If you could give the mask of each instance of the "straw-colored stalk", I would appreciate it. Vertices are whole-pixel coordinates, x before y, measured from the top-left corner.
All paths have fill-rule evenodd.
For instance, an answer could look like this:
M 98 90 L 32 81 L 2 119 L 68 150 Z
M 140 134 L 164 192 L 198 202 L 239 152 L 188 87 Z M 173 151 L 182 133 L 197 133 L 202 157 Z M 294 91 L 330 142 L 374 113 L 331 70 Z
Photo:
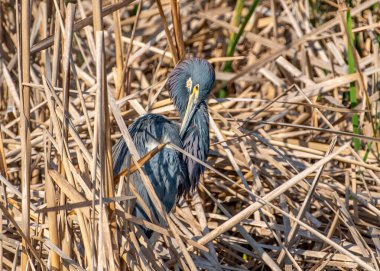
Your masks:
M 308 168 L 281 186 L 277 187 L 277 188 L 266 195 L 262 200 L 269 201 L 274 199 L 299 182 L 317 169 L 322 166 L 329 161 L 335 156 L 347 148 L 350 142 L 348 142 L 341 147 L 335 152 L 320 160 L 311 167 Z M 201 244 L 205 244 L 209 242 L 221 234 L 230 229 L 243 220 L 259 209 L 264 204 L 258 202 L 252 205 L 251 205 L 245 209 L 234 216 L 229 220 L 203 237 L 198 241 Z
M 143 0 L 140 0 L 138 6 L 136 14 L 136 17 L 134 21 L 129 45 L 127 51 L 126 58 L 125 56 L 124 66 L 122 74 L 123 76 L 122 80 L 125 81 L 126 79 L 127 83 L 127 93 L 129 93 L 130 88 L 131 84 L 130 67 L 129 69 L 130 63 L 129 59 L 131 55 L 134 43 L 135 33 L 136 35 L 136 29 L 138 28 L 138 24 L 141 12 Z M 118 94 L 117 98 L 121 98 L 124 94 L 119 90 L 117 90 Z
M 56 10 L 54 14 L 55 21 L 54 32 L 53 56 L 51 62 L 51 80 L 53 87 L 56 86 L 59 72 L 59 65 L 61 49 L 61 38 L 62 36 L 58 21 L 60 15 L 59 10 Z M 49 232 L 49 236 L 52 242 L 56 247 L 61 248 L 61 244 L 60 237 L 58 231 L 59 226 L 57 221 L 58 219 L 58 213 L 50 212 L 48 215 Z M 56 202 L 57 198 L 60 198 L 60 194 L 58 190 L 56 194 L 52 182 L 48 175 L 46 177 L 46 199 L 48 207 L 52 207 L 56 206 Z M 57 253 L 52 252 L 52 268 L 60 268 L 61 263 Z M 45 158 L 47 163 L 50 161 L 51 151 L 51 141 L 49 140 L 46 147 L 46 154 Z M 53 124 L 50 120 L 49 127 L 49 133 L 53 133 Z M 48 164 L 45 165 L 48 166 Z
M 178 58 L 182 60 L 185 55 L 185 48 L 183 39 L 182 26 L 181 21 L 180 10 L 179 1 L 177 0 L 172 0 L 170 1 L 171 5 L 171 9 L 173 25 L 174 32 L 175 36 L 176 46 L 178 54 Z
M 21 160 L 22 199 L 22 229 L 25 235 L 23 239 L 23 250 L 21 260 L 21 266 L 22 270 L 26 270 L 28 259 L 26 242 L 30 240 L 30 190 L 31 168 L 31 156 L 30 133 L 31 129 L 30 118 L 30 88 L 21 84 L 20 89 L 21 106 L 20 109 L 20 130 L 22 151 Z M 20 83 L 29 83 L 30 79 L 30 17 L 31 15 L 30 0 L 22 0 L 21 5 L 21 28 L 19 31 L 20 39 L 19 44 L 21 47 L 21 58 Z
M 75 16 L 76 8 L 75 4 L 69 2 L 64 13 L 66 16 L 64 25 L 64 29 L 62 29 L 63 35 L 63 53 L 62 57 L 63 87 L 63 91 L 62 96 L 63 104 L 62 135 L 62 141 L 60 141 L 60 151 L 63 155 L 60 165 L 61 173 L 62 175 L 66 174 L 67 176 L 71 174 L 67 170 L 65 173 L 65 168 L 63 164 L 65 160 L 69 158 L 69 154 L 64 151 L 65 146 L 68 146 L 68 120 L 67 116 L 69 115 L 69 106 L 70 102 L 69 100 L 70 92 L 69 88 L 71 71 L 70 66 L 71 51 L 72 47 L 73 28 Z M 63 252 L 70 256 L 73 255 L 73 245 L 71 241 L 72 235 L 71 223 L 61 223 L 61 226 L 64 232 L 61 237 L 62 239 L 62 246 Z M 63 193 L 60 196 L 60 205 L 64 205 L 66 202 L 66 198 Z M 67 215 L 63 212 L 61 212 L 62 217 Z M 68 270 L 65 266 L 61 266 L 64 270 Z M 60 6 L 63 10 L 62 2 Z M 62 21 L 59 21 L 58 23 L 62 23 Z M 64 221 L 63 219 L 60 221 Z
M 375 85 L 379 70 L 377 31 L 379 25 L 378 0 L 360 1 L 350 11 L 352 26 L 347 25 L 346 8 L 331 1 L 322 1 L 320 7 L 326 11 L 316 25 L 308 16 L 311 7 L 303 2 L 276 1 L 258 2 L 253 31 L 244 30 L 236 48 L 240 55 L 224 57 L 231 33 L 238 33 L 240 27 L 231 25 L 236 2 L 210 1 L 203 7 L 196 2 L 161 1 L 169 34 L 165 30 L 157 1 L 110 1 L 105 7 L 87 0 L 77 1 L 80 17 L 74 18 L 72 1 L 59 0 L 48 2 L 30 1 L 30 83 L 23 79 L 22 27 L 20 14 L 8 4 L 0 6 L 0 86 L 5 91 L 0 91 L 0 211 L 3 235 L 0 241 L 0 270 L 22 269 L 21 253 L 27 250 L 30 269 L 76 270 L 120 269 L 153 270 L 235 269 L 244 266 L 248 269 L 265 268 L 288 270 L 354 269 L 377 270 L 380 250 L 377 218 L 380 213 L 376 199 L 379 193 L 378 136 L 379 93 Z M 183 32 L 190 55 L 208 59 L 215 68 L 217 85 L 212 91 L 216 91 L 229 82 L 230 98 L 208 100 L 210 119 L 210 152 L 206 164 L 171 143 L 162 144 L 147 154 L 139 156 L 127 127 L 143 113 L 159 114 L 175 122 L 179 119 L 165 86 L 176 54 L 180 58 L 178 28 Z M 162 148 L 172 148 L 206 167 L 197 191 L 191 198 L 183 199 L 167 216 L 152 186 L 146 163 L 159 154 Z M 31 166 L 34 174 L 30 184 L 29 218 L 30 238 L 23 231 L 24 175 L 19 172 L 24 160 L 21 125 L 24 119 L 24 87 L 30 88 L 30 130 Z M 127 169 L 114 177 L 108 171 L 109 137 L 100 131 L 112 131 L 112 143 L 122 136 L 132 157 Z M 157 212 L 150 210 L 130 180 L 132 174 L 140 174 Z M 117 94 L 118 81 L 126 73 L 129 88 L 122 97 L 107 96 L 108 91 Z M 350 90 L 350 85 L 355 86 L 357 105 L 352 109 L 349 101 L 341 97 Z M 148 216 L 147 221 L 133 215 L 135 201 Z M 352 133 L 353 114 L 359 116 L 360 134 Z M 128 49 L 121 58 L 116 51 L 119 30 L 121 45 Z M 222 72 L 227 61 L 240 61 L 231 72 Z M 365 148 L 356 152 L 352 142 L 357 137 Z M 168 37 L 173 41 L 175 54 L 170 53 Z M 149 241 L 143 228 L 155 232 Z M 117 59 L 123 60 L 122 75 L 118 69 Z M 253 1 L 246 1 L 243 18 Z M 348 32 L 356 40 L 348 42 Z M 113 116 L 106 112 L 109 105 Z M 349 47 L 351 51 L 349 62 L 347 56 Z M 116 9 L 120 14 L 111 16 Z
M 118 10 L 113 13 L 114 30 L 115 38 L 115 42 L 116 56 L 115 54 L 116 63 L 117 77 L 115 81 L 116 83 L 116 93 L 114 93 L 115 98 L 121 97 L 119 93 L 123 93 L 125 92 L 124 87 L 124 81 L 123 83 L 124 75 L 123 62 L 124 56 L 121 38 L 120 14 Z M 116 0 L 112 0 L 112 4 L 116 4 Z
M 97 59 L 97 77 L 98 89 L 102 92 L 97 94 L 101 96 L 101 112 L 97 112 L 101 115 L 99 130 L 100 136 L 99 141 L 99 145 L 101 180 L 100 185 L 104 192 L 104 194 L 99 197 L 107 196 L 108 197 L 113 197 L 114 193 L 114 185 L 112 173 L 112 159 L 110 133 L 109 115 L 108 102 L 108 93 L 106 79 L 106 75 L 104 51 L 104 39 L 103 28 L 102 5 L 102 1 L 93 0 L 93 22 L 95 33 L 97 52 L 96 61 Z M 111 267 L 117 270 L 120 268 L 120 261 L 118 243 L 118 235 L 115 217 L 113 214 L 115 211 L 115 205 L 112 201 L 108 206 L 108 212 L 100 216 L 101 224 L 100 230 L 105 231 L 106 235 L 104 237 L 109 249 L 105 252 L 111 254 L 107 255 Z M 107 213 L 110 213 L 111 220 L 109 229 L 108 225 L 108 220 Z M 101 210 L 105 210 L 104 206 L 100 206 Z M 101 247 L 103 244 L 99 244 Z
M 156 0 L 158 9 L 160 14 L 163 25 L 168 43 L 169 45 L 169 47 L 173 57 L 173 62 L 176 64 L 179 60 L 179 56 L 173 41 L 168 25 L 163 9 L 161 2 L 161 0 Z

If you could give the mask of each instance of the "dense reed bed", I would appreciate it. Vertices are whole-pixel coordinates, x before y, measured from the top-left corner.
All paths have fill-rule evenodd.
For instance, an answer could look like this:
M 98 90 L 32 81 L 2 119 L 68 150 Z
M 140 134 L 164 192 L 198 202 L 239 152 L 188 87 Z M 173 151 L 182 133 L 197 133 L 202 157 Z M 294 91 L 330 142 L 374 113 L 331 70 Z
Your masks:
M 168 0 L 54 1 L 2 0 L 0 10 L 0 270 L 342 270 L 380 270 L 380 252 L 379 76 L 380 6 L 377 0 L 351 1 L 290 1 L 286 0 L 250 1 L 182 1 Z M 112 170 L 111 147 L 122 136 L 131 144 L 127 128 L 138 116 L 148 112 L 160 114 L 174 121 L 180 121 L 165 87 L 168 74 L 180 59 L 194 56 L 208 59 L 215 67 L 217 80 L 209 101 L 211 150 L 199 189 L 187 198 L 181 200 L 169 215 L 163 214 L 163 221 L 151 223 L 132 216 L 128 207 L 135 197 L 126 196 L 128 177 L 114 178 Z M 143 157 L 134 156 L 131 170 L 138 170 L 155 152 Z M 155 231 L 151 240 L 145 237 L 139 226 Z

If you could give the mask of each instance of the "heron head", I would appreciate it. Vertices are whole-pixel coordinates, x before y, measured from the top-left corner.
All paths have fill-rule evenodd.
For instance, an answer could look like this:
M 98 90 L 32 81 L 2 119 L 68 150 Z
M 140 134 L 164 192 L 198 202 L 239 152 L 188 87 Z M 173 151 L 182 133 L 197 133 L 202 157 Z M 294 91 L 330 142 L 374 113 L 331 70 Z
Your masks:
M 214 85 L 215 79 L 215 71 L 211 64 L 206 60 L 198 58 L 190 58 L 192 59 L 185 60 L 179 63 L 170 74 L 168 80 L 168 89 L 173 102 L 179 111 L 182 119 L 182 122 L 180 134 L 182 136 L 188 127 L 190 122 L 200 103 L 204 102 L 208 97 Z

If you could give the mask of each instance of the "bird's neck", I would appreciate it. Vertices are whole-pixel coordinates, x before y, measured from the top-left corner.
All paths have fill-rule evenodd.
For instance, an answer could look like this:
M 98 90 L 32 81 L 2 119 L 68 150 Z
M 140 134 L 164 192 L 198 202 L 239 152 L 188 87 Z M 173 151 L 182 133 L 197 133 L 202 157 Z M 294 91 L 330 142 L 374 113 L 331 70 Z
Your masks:
M 207 104 L 204 102 L 199 105 L 198 110 L 194 114 L 187 130 L 182 139 L 184 147 L 184 150 L 203 162 L 205 162 L 207 158 L 209 150 L 209 120 Z M 189 183 L 189 189 L 194 189 L 196 186 L 204 169 L 202 165 L 192 159 L 188 157 L 184 157 L 188 169 L 190 185 Z

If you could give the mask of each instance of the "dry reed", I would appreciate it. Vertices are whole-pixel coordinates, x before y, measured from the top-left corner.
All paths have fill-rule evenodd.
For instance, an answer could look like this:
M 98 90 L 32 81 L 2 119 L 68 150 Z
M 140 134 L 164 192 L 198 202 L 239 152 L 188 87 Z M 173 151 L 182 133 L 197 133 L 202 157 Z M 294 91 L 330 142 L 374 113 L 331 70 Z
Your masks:
M 284 270 L 380 270 L 380 248 L 379 79 L 380 7 L 378 0 L 352 1 L 348 4 L 331 1 L 296 1 L 282 0 L 260 1 L 239 1 L 237 7 L 233 1 L 118 0 L 104 1 L 47 1 L 3 0 L 0 9 L 0 270 L 257 270 L 261 269 Z M 139 156 L 127 128 L 140 114 L 151 113 L 161 114 L 174 121 L 179 121 L 165 86 L 167 76 L 177 62 L 190 56 L 206 58 L 215 66 L 217 82 L 209 102 L 211 148 L 200 187 L 188 199 L 181 199 L 171 214 L 166 214 L 142 166 L 166 145 L 161 145 L 143 157 Z M 128 176 L 138 170 L 159 214 L 157 220 L 147 208 L 151 222 L 132 216 L 130 212 L 135 200 L 147 209 L 133 186 L 127 184 Z M 112 175 L 111 146 L 120 136 L 125 139 L 132 155 L 130 169 L 117 176 Z M 155 233 L 149 240 L 140 227 L 148 228 Z M 214 98 L 222 89 L 229 97 Z M 192 156 L 174 145 L 169 145 L 186 155 Z

